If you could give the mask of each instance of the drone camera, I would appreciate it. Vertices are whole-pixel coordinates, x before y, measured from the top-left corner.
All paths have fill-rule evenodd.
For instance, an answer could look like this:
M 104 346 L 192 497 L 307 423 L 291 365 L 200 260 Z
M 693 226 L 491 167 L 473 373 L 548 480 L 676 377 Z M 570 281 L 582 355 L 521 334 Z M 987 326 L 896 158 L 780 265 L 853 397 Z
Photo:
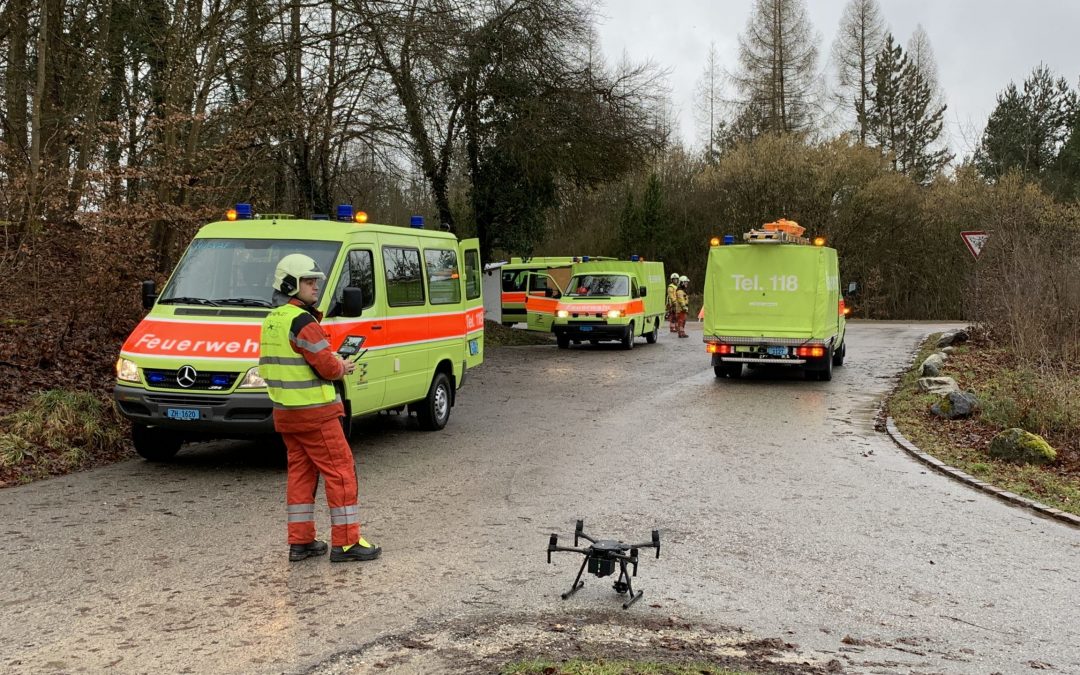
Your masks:
M 588 572 L 598 577 L 603 577 L 613 574 L 615 570 L 616 561 L 607 559 L 588 558 Z

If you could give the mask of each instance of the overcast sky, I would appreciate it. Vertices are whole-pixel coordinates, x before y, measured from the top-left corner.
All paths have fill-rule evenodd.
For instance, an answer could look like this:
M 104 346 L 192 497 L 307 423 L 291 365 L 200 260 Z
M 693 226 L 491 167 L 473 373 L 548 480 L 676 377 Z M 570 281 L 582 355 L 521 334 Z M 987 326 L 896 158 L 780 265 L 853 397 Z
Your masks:
M 915 27 L 921 23 L 930 40 L 946 105 L 945 128 L 951 149 L 959 156 L 971 154 L 1000 93 L 1011 79 L 1019 86 L 1041 61 L 1057 76 L 1064 76 L 1074 90 L 1080 80 L 1080 0 L 878 0 L 885 22 L 897 41 L 905 47 Z M 633 62 L 649 60 L 671 71 L 669 77 L 672 99 L 684 140 L 699 146 L 693 115 L 693 90 L 704 69 L 710 43 L 715 43 L 722 67 L 734 73 L 737 66 L 737 38 L 744 32 L 754 0 L 604 0 L 598 27 L 602 47 L 609 64 L 617 63 L 624 54 Z M 831 80 L 836 76 L 830 53 L 847 0 L 806 0 L 807 16 L 819 38 L 819 69 L 827 69 Z

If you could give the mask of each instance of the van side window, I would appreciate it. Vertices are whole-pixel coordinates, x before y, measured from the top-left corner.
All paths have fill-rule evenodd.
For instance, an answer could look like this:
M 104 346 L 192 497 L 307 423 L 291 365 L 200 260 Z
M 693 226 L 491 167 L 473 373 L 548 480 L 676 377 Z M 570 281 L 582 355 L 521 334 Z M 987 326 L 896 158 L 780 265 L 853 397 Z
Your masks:
M 413 249 L 387 246 L 383 248 L 385 270 L 387 285 L 386 291 L 388 305 L 394 307 L 424 304 L 424 293 L 419 250 Z
M 432 305 L 460 303 L 460 276 L 457 260 L 457 252 L 451 249 L 425 249 L 424 258 L 428 281 L 428 287 Z
M 357 287 L 363 291 L 364 309 L 372 307 L 375 301 L 376 293 L 374 280 L 373 253 L 369 250 L 353 250 L 348 252 L 346 264 L 333 295 L 327 317 L 339 315 L 341 311 L 341 302 L 344 288 L 348 286 Z
M 526 286 L 527 272 L 519 271 L 504 271 L 502 274 L 502 292 L 518 292 L 526 290 Z
M 631 278 L 631 298 L 635 299 L 640 297 L 638 283 L 636 278 Z
M 474 250 L 466 250 L 464 256 L 466 277 L 465 281 L 466 295 L 466 299 L 471 300 L 481 297 L 481 280 L 479 258 L 478 252 Z

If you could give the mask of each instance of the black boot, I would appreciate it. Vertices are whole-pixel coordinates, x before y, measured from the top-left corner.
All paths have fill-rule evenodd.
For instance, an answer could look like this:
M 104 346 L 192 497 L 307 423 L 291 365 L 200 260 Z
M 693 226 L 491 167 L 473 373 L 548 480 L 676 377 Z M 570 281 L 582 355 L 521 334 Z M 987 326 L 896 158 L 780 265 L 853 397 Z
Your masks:
M 290 562 L 296 562 L 311 557 L 320 556 L 326 554 L 328 550 L 328 545 L 322 541 L 316 540 L 306 544 L 291 544 L 289 550 L 289 558 Z
M 331 562 L 369 561 L 378 558 L 381 553 L 381 547 L 376 546 L 371 544 L 361 537 L 358 543 L 350 546 L 346 551 L 344 547 L 333 547 L 330 557 Z

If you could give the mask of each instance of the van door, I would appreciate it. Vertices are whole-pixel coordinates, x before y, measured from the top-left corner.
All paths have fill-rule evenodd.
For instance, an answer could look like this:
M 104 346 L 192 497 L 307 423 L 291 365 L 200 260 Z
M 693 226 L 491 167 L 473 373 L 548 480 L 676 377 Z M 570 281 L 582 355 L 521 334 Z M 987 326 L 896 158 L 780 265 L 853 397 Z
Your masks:
M 390 366 L 386 349 L 386 296 L 377 280 L 383 279 L 381 257 L 372 243 L 348 249 L 340 274 L 326 311 L 327 318 L 323 323 L 331 337 L 331 345 L 335 350 L 348 335 L 360 335 L 364 337 L 363 351 L 352 359 L 358 365 L 353 374 L 345 378 L 346 394 L 351 414 L 355 415 L 378 411 L 383 405 L 386 380 L 390 373 Z M 344 317 L 340 315 L 343 290 L 347 285 L 362 289 L 364 301 L 363 312 L 360 317 Z
M 484 316 L 482 286 L 482 269 L 479 252 L 479 240 L 474 238 L 461 241 L 459 245 L 459 253 L 463 270 L 462 281 L 465 317 L 465 341 L 464 358 L 467 369 L 479 365 L 483 362 L 484 346 Z
M 562 294 L 562 288 L 551 275 L 542 273 L 534 273 L 529 275 L 526 292 L 527 328 L 533 330 L 547 332 L 551 331 L 559 299 Z
M 424 280 L 424 264 L 419 240 L 416 236 L 380 234 L 380 244 L 386 288 L 388 324 L 388 356 L 391 371 L 387 381 L 384 407 L 392 407 L 425 398 L 431 381 L 428 342 L 430 335 L 429 317 L 430 311 Z

